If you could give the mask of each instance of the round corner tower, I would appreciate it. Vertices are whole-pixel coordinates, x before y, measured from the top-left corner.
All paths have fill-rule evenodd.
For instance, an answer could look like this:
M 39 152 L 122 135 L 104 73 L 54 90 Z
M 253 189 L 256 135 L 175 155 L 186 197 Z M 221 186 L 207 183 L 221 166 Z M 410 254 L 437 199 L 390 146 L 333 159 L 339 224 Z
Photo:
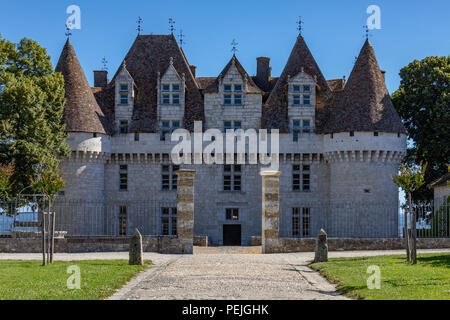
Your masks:
M 328 221 L 328 228 L 331 236 L 344 237 L 351 236 L 371 238 L 376 237 L 396 237 L 398 233 L 398 208 L 399 198 L 398 187 L 391 181 L 391 175 L 395 174 L 406 152 L 406 131 L 391 101 L 385 85 L 384 76 L 379 68 L 373 49 L 368 39 L 362 49 L 344 89 L 339 93 L 330 117 L 327 123 L 324 138 L 324 154 L 329 166 L 329 189 L 330 207 Z
M 105 117 L 95 98 L 69 39 L 67 40 L 55 70 L 64 76 L 66 104 L 64 110 L 64 120 L 68 134 L 67 142 L 72 152 L 60 165 L 65 182 L 64 195 L 65 200 L 88 200 L 103 203 L 104 199 L 104 181 L 105 163 L 110 153 L 111 147 L 110 137 L 105 130 L 104 121 Z

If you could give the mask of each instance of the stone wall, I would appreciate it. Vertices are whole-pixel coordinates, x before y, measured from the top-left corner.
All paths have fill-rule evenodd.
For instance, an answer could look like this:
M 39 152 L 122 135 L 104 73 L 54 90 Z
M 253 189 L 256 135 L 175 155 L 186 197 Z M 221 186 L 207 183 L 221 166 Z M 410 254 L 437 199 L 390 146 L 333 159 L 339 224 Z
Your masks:
M 328 246 L 330 251 L 366 250 L 401 250 L 405 248 L 404 239 L 396 238 L 328 238 Z M 313 252 L 315 248 L 316 240 L 315 238 L 280 238 L 278 245 L 272 246 L 270 250 L 274 253 L 309 252 Z M 450 238 L 419 238 L 417 241 L 417 245 L 418 249 L 437 249 L 450 248 Z M 256 246 L 259 241 L 258 237 L 254 237 L 253 242 Z
M 123 237 L 94 236 L 90 237 L 68 237 L 64 239 L 55 239 L 55 253 L 76 253 L 99 252 L 123 252 L 128 251 L 130 239 L 130 237 Z M 179 240 L 176 236 L 143 236 L 143 246 L 144 252 L 155 252 L 167 254 L 178 254 L 182 253 L 182 247 Z M 41 253 L 41 239 L 29 239 L 6 238 L 4 239 L 0 238 L 0 253 Z

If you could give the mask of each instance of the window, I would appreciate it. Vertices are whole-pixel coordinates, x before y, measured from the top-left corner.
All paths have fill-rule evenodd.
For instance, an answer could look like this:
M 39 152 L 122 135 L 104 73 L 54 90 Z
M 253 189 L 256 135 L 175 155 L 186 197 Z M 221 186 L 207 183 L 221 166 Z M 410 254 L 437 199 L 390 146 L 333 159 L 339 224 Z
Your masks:
M 350 137 L 354 137 L 355 135 L 354 131 L 351 131 L 350 133 Z
M 242 105 L 242 95 L 238 94 L 240 95 L 235 95 L 234 98 L 234 104 L 237 105 Z
M 240 165 L 224 165 L 224 191 L 233 191 L 238 192 L 242 191 L 242 166 Z
M 161 208 L 161 231 L 162 235 L 177 235 L 177 208 Z
M 173 84 L 172 87 L 172 91 L 175 92 L 179 92 L 180 90 L 180 85 L 176 84 Z
M 127 105 L 128 103 L 128 94 L 121 94 L 120 97 L 120 104 L 123 105 Z
M 125 191 L 128 190 L 128 165 L 120 165 L 119 168 L 119 188 L 121 191 Z
M 303 98 L 303 104 L 305 105 L 309 105 L 311 104 L 310 97 L 309 95 L 304 95 Z
M 120 206 L 119 209 L 119 235 L 122 236 L 126 236 L 127 234 L 127 207 L 125 206 Z
M 311 170 L 309 165 L 293 165 L 293 191 L 300 191 L 309 192 L 311 189 L 311 174 L 310 176 L 311 171 L 309 170 Z
M 120 91 L 121 93 L 125 92 L 128 93 L 128 84 L 120 84 Z
M 120 134 L 127 134 L 128 132 L 128 121 L 126 120 L 120 120 L 119 126 Z
M 179 169 L 179 166 L 171 165 L 163 165 L 162 168 L 162 176 L 161 174 L 162 180 L 162 190 L 164 191 L 168 191 L 172 190 L 173 191 L 177 189 L 177 178 L 176 171 L 180 170 Z
M 180 98 L 179 94 L 176 94 L 172 95 L 172 104 L 175 105 L 179 105 L 180 103 Z
M 293 92 L 299 93 L 300 91 L 300 86 L 298 85 L 293 85 Z
M 301 104 L 300 99 L 300 95 L 294 95 L 293 98 L 293 105 L 295 106 L 299 106 Z
M 226 134 L 227 130 L 235 130 L 242 129 L 242 122 L 240 121 L 224 121 L 224 131 Z
M 165 104 L 166 105 L 170 104 L 170 95 L 168 94 L 163 94 L 162 99 L 162 104 Z
M 311 89 L 309 85 L 304 85 L 303 88 L 303 92 L 306 93 L 310 93 L 311 91 Z
M 235 208 L 227 208 L 226 211 L 226 220 L 231 220 L 235 221 L 239 220 L 239 209 Z
M 292 211 L 292 233 L 293 237 L 300 237 L 300 235 L 303 237 L 309 237 L 310 235 L 310 208 L 293 208 Z
M 165 92 L 170 92 L 170 85 L 168 84 L 163 84 L 162 87 L 162 91 Z
M 166 139 L 166 134 L 170 134 L 175 130 L 180 128 L 180 121 L 174 120 L 172 121 L 168 120 L 166 121 L 162 121 L 161 124 L 161 130 L 160 139 L 161 141 L 165 141 Z
M 225 94 L 224 97 L 224 105 L 231 105 L 232 103 L 232 95 L 230 94 Z
M 313 132 L 313 130 L 311 126 L 311 120 L 307 119 L 300 120 L 298 119 L 292 121 L 292 125 L 293 139 L 294 142 L 298 142 L 300 134 L 309 134 Z
M 134 135 L 134 141 L 139 141 L 140 140 L 140 136 L 138 132 L 135 132 Z
M 241 93 L 243 90 L 242 84 L 233 84 L 235 85 L 229 84 L 224 84 L 224 93 L 225 91 L 224 98 L 224 105 L 242 105 L 243 103 L 243 97 Z
M 374 136 L 377 137 L 379 136 L 379 132 L 374 132 Z

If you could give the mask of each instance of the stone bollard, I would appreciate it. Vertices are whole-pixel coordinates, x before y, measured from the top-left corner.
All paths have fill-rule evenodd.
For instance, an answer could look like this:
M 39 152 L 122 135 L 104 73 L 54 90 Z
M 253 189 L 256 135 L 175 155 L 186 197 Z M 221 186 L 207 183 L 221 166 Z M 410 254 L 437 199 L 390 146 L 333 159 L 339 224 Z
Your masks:
M 194 228 L 194 185 L 195 171 L 182 169 L 177 171 L 176 173 L 178 177 L 177 184 L 177 236 L 181 246 L 180 253 L 187 254 L 193 254 Z
M 314 263 L 325 262 L 329 261 L 328 260 L 328 252 L 327 235 L 325 231 L 326 230 L 321 229 L 320 233 L 316 241 L 315 256 Z
M 131 237 L 129 249 L 129 265 L 144 265 L 143 252 L 142 236 L 140 233 L 138 229 L 135 229 L 135 231 L 132 237 Z
M 259 173 L 262 177 L 262 229 L 262 254 L 272 253 L 276 253 L 279 245 L 279 178 L 282 172 L 276 171 L 263 171 Z

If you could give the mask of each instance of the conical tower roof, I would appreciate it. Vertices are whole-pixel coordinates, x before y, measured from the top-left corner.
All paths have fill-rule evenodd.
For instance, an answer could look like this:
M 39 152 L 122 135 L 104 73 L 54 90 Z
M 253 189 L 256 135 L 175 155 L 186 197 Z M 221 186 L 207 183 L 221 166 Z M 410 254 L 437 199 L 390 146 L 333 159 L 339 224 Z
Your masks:
M 75 132 L 98 133 L 105 134 L 105 130 L 103 124 L 105 120 L 105 116 L 98 104 L 94 96 L 73 48 L 69 39 L 68 39 L 63 49 L 55 71 L 62 73 L 65 84 L 65 92 L 66 102 L 63 116 L 67 132 Z
M 317 87 L 317 97 L 318 99 L 317 108 L 320 109 L 323 101 L 327 100 L 331 94 L 331 90 L 307 45 L 302 35 L 299 35 L 289 57 L 288 61 L 281 75 L 271 93 L 264 107 L 264 119 L 266 128 L 278 128 L 282 131 L 288 131 L 288 105 L 287 86 L 289 77 L 293 77 L 303 71 L 316 79 Z
M 386 87 L 384 76 L 379 67 L 373 47 L 367 39 L 363 46 L 346 85 L 343 91 L 333 105 L 330 106 L 328 118 L 323 129 L 323 133 L 329 133 L 355 131 L 389 132 L 394 133 L 407 133 L 393 105 Z

